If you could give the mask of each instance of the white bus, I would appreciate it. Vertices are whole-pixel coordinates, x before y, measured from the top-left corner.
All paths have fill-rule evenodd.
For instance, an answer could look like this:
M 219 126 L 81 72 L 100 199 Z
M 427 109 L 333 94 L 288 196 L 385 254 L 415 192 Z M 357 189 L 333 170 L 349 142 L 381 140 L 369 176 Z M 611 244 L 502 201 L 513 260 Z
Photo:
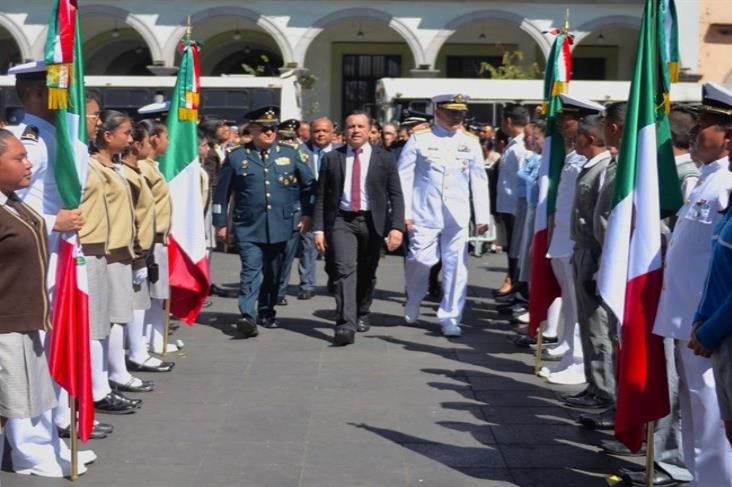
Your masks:
M 286 75 L 279 77 L 259 77 L 243 75 L 231 75 L 218 77 L 201 77 L 201 114 L 206 115 L 214 115 L 237 123 L 241 122 L 248 111 L 266 105 L 274 104 L 281 107 L 281 120 L 293 118 L 301 119 L 299 89 L 296 76 Z M 137 118 L 137 109 L 155 101 L 157 96 L 169 101 L 175 82 L 175 76 L 85 76 L 85 87 L 97 89 L 101 94 L 103 108 L 119 110 Z M 0 118 L 12 124 L 17 123 L 22 115 L 22 106 L 14 90 L 15 77 L 11 75 L 0 76 Z
M 376 85 L 376 115 L 378 120 L 383 123 L 394 120 L 401 120 L 402 112 L 407 109 L 419 112 L 430 113 L 432 109 L 430 100 L 432 96 L 448 93 L 462 93 L 471 96 L 469 117 L 480 122 L 495 124 L 499 123 L 503 105 L 510 102 L 518 102 L 531 107 L 541 104 L 543 96 L 543 80 L 505 80 L 438 78 L 381 78 Z M 578 80 L 570 83 L 568 92 L 574 95 L 602 103 L 627 100 L 631 83 L 627 81 L 586 81 Z M 696 83 L 683 82 L 672 85 L 671 98 L 672 102 L 698 103 L 701 99 L 701 85 Z

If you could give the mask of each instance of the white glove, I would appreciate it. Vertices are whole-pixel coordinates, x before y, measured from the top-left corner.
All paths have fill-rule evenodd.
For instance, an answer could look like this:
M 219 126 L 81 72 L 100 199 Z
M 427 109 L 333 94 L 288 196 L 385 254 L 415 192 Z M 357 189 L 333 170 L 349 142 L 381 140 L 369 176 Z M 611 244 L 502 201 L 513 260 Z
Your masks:
M 142 267 L 142 268 L 134 270 L 133 273 L 133 284 L 137 286 L 141 285 L 146 280 L 148 276 L 148 272 L 147 267 Z

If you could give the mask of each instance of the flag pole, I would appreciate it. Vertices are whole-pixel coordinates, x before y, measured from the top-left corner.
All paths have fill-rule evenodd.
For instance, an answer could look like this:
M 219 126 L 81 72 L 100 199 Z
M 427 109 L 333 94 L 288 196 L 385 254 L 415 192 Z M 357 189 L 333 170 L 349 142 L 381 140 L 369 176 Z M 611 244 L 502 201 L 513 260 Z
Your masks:
M 534 371 L 535 375 L 539 375 L 542 365 L 542 360 L 543 338 L 543 330 L 545 322 L 539 324 L 537 332 L 537 343 L 535 359 L 535 366 Z
M 70 412 L 70 432 L 71 454 L 71 469 L 70 480 L 75 481 L 79 479 L 78 470 L 78 441 L 77 422 L 76 399 L 70 395 L 68 397 Z
M 654 485 L 655 470 L 654 457 L 655 456 L 654 439 L 655 421 L 649 421 L 646 426 L 647 430 L 646 447 L 646 487 L 653 487 Z

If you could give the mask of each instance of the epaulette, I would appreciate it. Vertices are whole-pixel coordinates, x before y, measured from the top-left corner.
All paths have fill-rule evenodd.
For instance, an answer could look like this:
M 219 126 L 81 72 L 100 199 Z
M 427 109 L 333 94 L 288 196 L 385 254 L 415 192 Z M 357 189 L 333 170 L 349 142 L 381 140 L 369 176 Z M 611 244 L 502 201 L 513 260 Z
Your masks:
M 228 146 L 226 149 L 227 153 L 230 153 L 237 149 L 242 147 L 243 146 L 236 144 L 238 145 Z
M 430 133 L 432 132 L 432 128 L 431 127 L 428 127 L 419 129 L 413 131 L 413 134 L 416 135 L 426 133 Z
M 39 138 L 39 130 L 36 126 L 28 124 L 25 128 L 20 138 L 22 140 L 26 140 L 36 142 L 38 142 Z
M 298 150 L 298 152 L 300 159 L 303 163 L 307 162 L 309 158 L 309 156 L 307 153 Z
M 478 136 L 471 132 L 467 130 L 463 129 L 461 129 L 461 132 L 466 135 L 470 136 L 470 137 L 475 139 L 478 140 L 480 139 L 479 136 Z

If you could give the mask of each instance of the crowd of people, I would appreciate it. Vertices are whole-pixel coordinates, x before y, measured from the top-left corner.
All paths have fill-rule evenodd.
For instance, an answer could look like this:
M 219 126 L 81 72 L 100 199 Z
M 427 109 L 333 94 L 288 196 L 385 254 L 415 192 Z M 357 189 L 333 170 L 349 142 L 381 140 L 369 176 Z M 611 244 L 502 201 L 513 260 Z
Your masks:
M 500 312 L 517 323 L 516 347 L 537 346 L 528 331 L 534 228 L 540 201 L 540 177 L 546 120 L 518 103 L 503 106 L 499 127 L 467 120 L 469 97 L 458 93 L 433 97 L 433 114 L 411 113 L 401 122 L 378 123 L 363 112 L 352 112 L 339 124 L 324 116 L 310 121 L 280 120 L 278 106 L 260 107 L 246 114 L 242 125 L 206 115 L 198 125 L 198 149 L 201 197 L 210 265 L 214 248 L 235 248 L 242 260 L 239 290 L 211 284 L 211 293 L 237 299 L 241 316 L 234 325 L 244 338 L 255 338 L 262 328 L 278 328 L 276 308 L 285 305 L 292 264 L 298 259 L 298 300 L 312 299 L 318 291 L 317 260 L 324 259 L 328 291 L 335 299 L 334 346 L 354 345 L 357 334 L 367 331 L 378 265 L 384 253 L 403 253 L 405 272 L 404 322 L 417 323 L 424 297 L 439 301 L 437 316 L 444 337 L 459 338 L 468 282 L 467 248 L 471 235 L 506 255 L 507 274 L 492 296 Z M 131 114 L 105 109 L 97 92 L 86 90 L 86 105 L 89 160 L 79 209 L 64 209 L 52 176 L 55 142 L 43 64 L 15 70 L 17 91 L 26 113 L 21 125 L 0 129 L 0 266 L 0 412 L 15 472 L 53 477 L 70 475 L 70 452 L 61 438 L 69 437 L 71 420 L 66 394 L 50 378 L 46 355 L 53 298 L 54 269 L 53 248 L 62 233 L 77 232 L 85 258 L 88 283 L 91 378 L 95 411 L 104 414 L 130 415 L 141 409 L 143 401 L 128 394 L 153 391 L 155 382 L 134 375 L 139 372 L 170 373 L 176 364 L 160 357 L 163 350 L 176 351 L 183 342 L 168 343 L 166 301 L 169 297 L 167 244 L 174 208 L 157 160 L 169 150 L 164 104 Z M 732 147 L 732 93 L 717 85 L 706 84 L 701 107 L 673 105 L 669 118 L 678 176 L 685 203 L 676 216 L 665 220 L 664 282 L 654 332 L 665 339 L 672 413 L 655 425 L 656 486 L 690 481 L 695 485 L 732 485 L 732 403 L 729 272 L 732 224 L 727 210 L 732 182 L 728 161 Z M 581 427 L 612 430 L 615 421 L 617 321 L 598 296 L 596 284 L 614 192 L 617 161 L 626 114 L 626 102 L 601 104 L 562 94 L 558 128 L 566 151 L 549 228 L 548 257 L 562 296 L 551 305 L 543 330 L 542 360 L 555 363 L 539 372 L 551 384 L 587 385 L 581 392 L 564 396 L 566 406 L 601 411 L 580 416 Z M 98 440 L 113 434 L 113 425 L 96 421 L 91 437 Z M 644 471 L 625 470 L 620 474 L 631 484 L 645 485 Z M 631 454 L 622 444 L 608 439 L 602 447 L 611 454 Z M 80 473 L 97 457 L 91 450 L 80 451 Z

